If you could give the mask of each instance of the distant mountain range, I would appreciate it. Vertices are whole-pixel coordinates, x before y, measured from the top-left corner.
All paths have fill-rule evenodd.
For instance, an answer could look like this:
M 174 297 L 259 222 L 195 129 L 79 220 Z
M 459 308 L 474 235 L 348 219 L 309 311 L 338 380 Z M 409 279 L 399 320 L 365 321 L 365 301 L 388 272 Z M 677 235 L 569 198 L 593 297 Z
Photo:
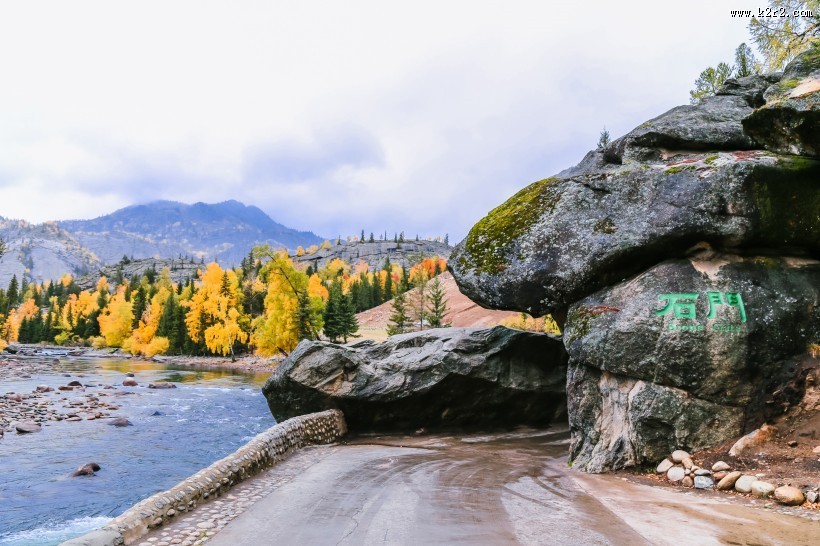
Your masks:
M 295 249 L 298 245 L 306 246 L 323 243 L 323 239 L 311 232 L 294 230 L 276 222 L 258 208 L 231 200 L 215 204 L 197 203 L 191 205 L 170 201 L 158 201 L 147 204 L 131 206 L 92 220 L 78 220 L 57 222 L 58 226 L 73 235 L 81 245 L 90 250 L 106 265 L 118 261 L 125 255 L 133 258 L 190 256 L 209 260 L 216 259 L 223 263 L 238 264 L 254 245 L 268 243 L 273 247 Z
M 224 264 L 238 264 L 254 245 L 268 243 L 273 247 L 294 249 L 322 243 L 323 239 L 311 232 L 294 230 L 275 222 L 259 208 L 231 200 L 216 204 L 196 203 L 191 205 L 170 201 L 158 201 L 142 205 L 130 206 L 92 220 L 72 220 L 33 225 L 24 221 L 0 219 L 0 237 L 7 242 L 9 250 L 0 260 L 0 287 L 5 287 L 14 273 L 21 279 L 24 272 L 31 279 L 39 282 L 58 278 L 67 273 L 78 275 L 95 272 L 103 266 L 119 262 L 124 255 L 130 258 L 175 258 L 181 255 L 207 260 L 215 259 Z

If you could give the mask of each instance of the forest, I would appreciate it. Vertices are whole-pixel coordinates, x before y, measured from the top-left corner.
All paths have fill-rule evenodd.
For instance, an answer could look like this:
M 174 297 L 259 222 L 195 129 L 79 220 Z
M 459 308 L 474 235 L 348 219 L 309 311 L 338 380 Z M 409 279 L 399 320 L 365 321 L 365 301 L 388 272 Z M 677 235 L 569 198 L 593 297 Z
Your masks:
M 0 351 L 12 342 L 120 348 L 132 354 L 150 357 L 160 354 L 226 355 L 254 352 L 265 357 L 290 353 L 302 339 L 326 339 L 347 342 L 359 330 L 355 315 L 399 296 L 390 331 L 397 334 L 412 329 L 444 326 L 445 303 L 436 277 L 446 269 L 446 259 L 428 256 L 409 268 L 394 264 L 387 258 L 381 268 L 372 268 L 365 262 L 350 264 L 336 258 L 320 269 L 295 265 L 286 252 L 262 246 L 254 248 L 237 268 L 223 268 L 216 262 L 201 265 L 195 277 L 174 283 L 169 268 L 151 269 L 127 279 L 119 270 L 114 278 L 99 277 L 94 289 L 82 290 L 69 274 L 56 281 L 37 284 L 12 278 L 6 290 L 0 289 Z M 416 302 L 406 300 L 403 294 L 415 286 L 423 296 Z

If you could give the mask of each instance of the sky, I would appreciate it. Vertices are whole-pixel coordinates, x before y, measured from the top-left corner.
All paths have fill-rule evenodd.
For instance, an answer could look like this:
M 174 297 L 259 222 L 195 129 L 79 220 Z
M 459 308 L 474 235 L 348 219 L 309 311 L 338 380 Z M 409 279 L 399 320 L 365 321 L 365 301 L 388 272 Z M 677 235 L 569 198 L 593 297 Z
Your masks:
M 328 236 L 404 231 L 409 235 L 464 237 L 474 223 L 521 188 L 577 163 L 596 143 L 604 125 L 614 138 L 690 98 L 688 93 L 702 68 L 732 59 L 735 47 L 748 39 L 747 20 L 730 17 L 729 9 L 753 9 L 764 3 L 735 0 L 546 2 L 542 1 L 275 1 L 37 1 L 0 0 L 0 216 L 36 221 L 98 217 L 125 206 L 161 199 L 213 203 L 233 198 L 257 206 L 282 224 Z

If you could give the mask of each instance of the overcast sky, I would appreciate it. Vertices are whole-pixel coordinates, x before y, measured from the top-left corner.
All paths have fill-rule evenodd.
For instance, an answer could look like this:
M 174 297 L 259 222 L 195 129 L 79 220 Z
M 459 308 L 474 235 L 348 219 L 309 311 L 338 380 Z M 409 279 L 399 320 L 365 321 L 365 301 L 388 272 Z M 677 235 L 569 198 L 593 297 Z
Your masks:
M 675 2 L 416 1 L 163 1 L 115 2 L 0 0 L 0 216 L 33 221 L 96 217 L 127 205 L 161 199 L 214 202 L 233 199 L 256 205 L 283 224 L 328 236 L 400 230 L 425 236 L 448 233 L 455 242 L 480 218 L 525 185 L 576 163 L 594 145 L 604 124 L 615 137 L 676 105 L 688 102 L 688 92 L 701 69 L 732 57 L 736 45 L 747 40 L 746 20 L 730 18 L 729 9 L 753 9 L 766 2 L 699 0 Z

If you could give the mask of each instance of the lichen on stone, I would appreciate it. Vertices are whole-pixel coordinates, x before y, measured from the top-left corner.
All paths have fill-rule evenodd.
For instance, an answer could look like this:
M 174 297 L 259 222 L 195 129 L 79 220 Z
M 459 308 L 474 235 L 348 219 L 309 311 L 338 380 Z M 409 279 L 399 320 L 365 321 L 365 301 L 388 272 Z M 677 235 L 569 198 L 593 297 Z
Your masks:
M 460 265 L 467 269 L 470 264 L 480 272 L 493 273 L 501 271 L 507 267 L 511 248 L 514 242 L 526 233 L 536 223 L 543 213 L 553 208 L 560 198 L 560 194 L 555 187 L 555 183 L 558 179 L 553 177 L 536 182 L 521 190 L 500 206 L 494 209 L 471 229 L 465 241 L 466 256 L 462 257 Z

